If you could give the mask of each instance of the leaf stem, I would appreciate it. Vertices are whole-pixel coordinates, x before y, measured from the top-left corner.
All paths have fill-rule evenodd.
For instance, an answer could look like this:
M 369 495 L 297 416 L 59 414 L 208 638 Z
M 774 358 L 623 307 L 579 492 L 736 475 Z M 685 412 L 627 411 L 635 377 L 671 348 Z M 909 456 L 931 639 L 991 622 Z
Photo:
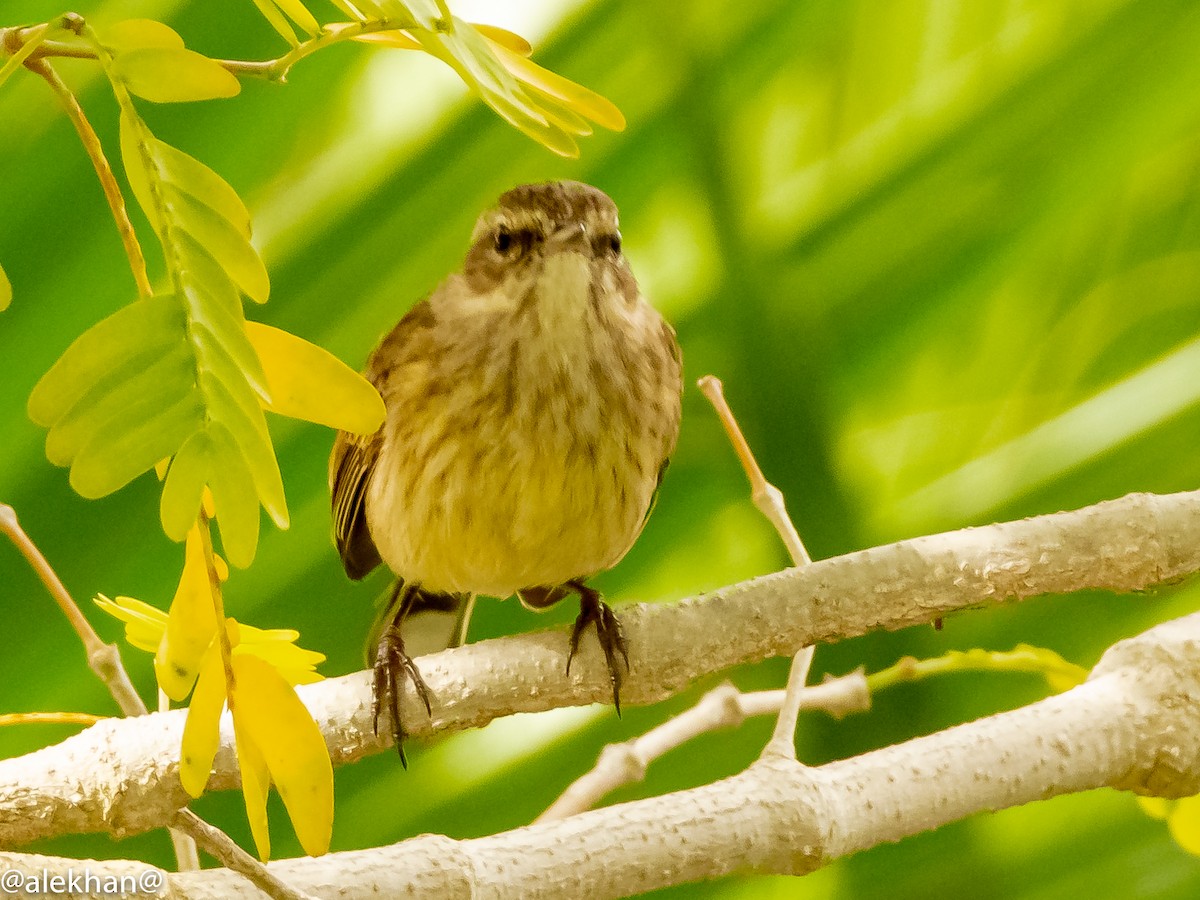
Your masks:
M 64 107 L 94 167 L 119 232 L 140 297 L 146 299 L 153 293 L 147 272 L 145 258 L 129 215 L 123 195 L 98 137 L 74 94 L 45 59 L 36 58 L 25 61 L 26 68 L 42 77 L 56 93 Z
M 298 44 L 282 56 L 265 61 L 213 60 L 235 76 L 285 82 L 292 66 L 320 49 L 367 34 L 408 29 L 417 27 L 416 20 L 392 17 L 364 22 L 333 23 L 325 25 L 319 34 Z M 29 52 L 29 60 L 56 57 L 99 60 L 100 54 L 95 46 L 67 41 L 43 40 Z M 9 53 L 15 52 L 9 48 L 23 47 L 39 27 L 44 30 L 45 26 L 0 28 L 0 48 Z M 70 30 L 82 35 L 84 28 L 73 24 Z

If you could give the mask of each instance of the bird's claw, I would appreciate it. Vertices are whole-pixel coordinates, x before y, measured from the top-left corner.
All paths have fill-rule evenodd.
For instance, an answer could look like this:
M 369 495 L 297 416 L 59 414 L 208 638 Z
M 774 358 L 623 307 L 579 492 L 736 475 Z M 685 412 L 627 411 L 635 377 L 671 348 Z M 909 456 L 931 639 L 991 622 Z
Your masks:
M 616 712 L 620 716 L 620 689 L 623 682 L 623 674 L 616 658 L 619 652 L 625 671 L 629 671 L 628 645 L 618 618 L 609 606 L 601 598 L 599 592 L 580 584 L 575 584 L 580 596 L 581 608 L 571 633 L 567 669 L 569 675 L 571 663 L 577 651 L 582 634 L 588 625 L 594 623 L 598 640 L 605 656 L 611 684 Z
M 373 716 L 373 729 L 377 737 L 380 733 L 380 717 L 385 706 L 390 720 L 392 738 L 403 766 L 407 769 L 407 761 L 403 746 L 405 734 L 400 710 L 404 679 L 411 681 L 415 692 L 425 707 L 428 715 L 432 714 L 431 697 L 430 692 L 413 659 L 406 651 L 397 626 L 386 628 L 378 646 L 374 667 Z

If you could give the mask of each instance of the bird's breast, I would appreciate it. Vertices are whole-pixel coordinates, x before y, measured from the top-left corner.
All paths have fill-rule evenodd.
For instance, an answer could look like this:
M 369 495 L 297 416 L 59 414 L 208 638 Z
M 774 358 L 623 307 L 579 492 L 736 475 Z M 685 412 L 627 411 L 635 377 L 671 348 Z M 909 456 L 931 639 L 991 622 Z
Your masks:
M 678 423 L 679 368 L 653 358 L 661 321 L 648 306 L 638 312 L 646 321 L 605 321 L 586 295 L 581 306 L 553 306 L 534 295 L 526 307 L 461 324 L 457 332 L 444 335 L 441 348 L 396 375 L 389 387 L 388 418 L 381 458 L 369 489 L 368 524 L 381 556 L 397 574 L 437 590 L 481 593 L 504 597 L 523 587 L 558 584 L 610 568 L 622 557 L 638 534 L 655 489 L 660 465 L 674 444 Z

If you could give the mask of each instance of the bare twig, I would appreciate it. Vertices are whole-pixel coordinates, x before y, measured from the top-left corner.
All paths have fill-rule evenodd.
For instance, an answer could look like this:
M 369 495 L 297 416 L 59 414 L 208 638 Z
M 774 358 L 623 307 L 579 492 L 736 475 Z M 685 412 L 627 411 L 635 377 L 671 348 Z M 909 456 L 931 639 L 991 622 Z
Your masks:
M 779 533 L 794 564 L 798 566 L 809 564 L 811 559 L 785 508 L 784 497 L 779 489 L 767 481 L 724 396 L 722 382 L 713 375 L 705 375 L 697 383 L 701 391 L 714 407 L 746 473 L 751 485 L 753 502 Z
M 94 167 L 119 232 L 140 297 L 145 298 L 151 296 L 152 288 L 147 274 L 145 258 L 128 214 L 123 195 L 97 135 L 74 94 L 45 59 L 38 58 L 26 60 L 25 66 L 45 80 L 58 96 L 78 134 L 82 144 Z
M 811 559 L 792 521 L 787 513 L 783 494 L 777 487 L 767 481 L 724 396 L 722 382 L 713 375 L 707 375 L 698 380 L 698 387 L 714 407 L 741 462 L 751 485 L 753 502 L 779 533 L 795 566 L 811 564 Z M 801 697 L 812 664 L 814 648 L 808 645 L 795 654 L 789 672 L 787 692 L 771 739 L 763 750 L 763 756 L 778 756 L 795 760 L 795 730 L 802 703 Z
M 679 694 L 695 679 L 745 663 L 793 653 L 801 646 L 927 623 L 933 616 L 1030 600 L 1039 595 L 1082 591 L 1143 592 L 1200 572 L 1200 491 L 1166 495 L 1136 494 L 1076 510 L 906 540 L 767 575 L 668 604 L 629 604 L 621 617 L 631 648 L 632 674 L 622 689 L 631 708 Z M 179 750 L 185 710 L 151 716 L 102 722 L 53 746 L 0 763 L 0 844 L 11 846 L 66 833 L 101 832 L 123 836 L 164 826 L 189 799 L 179 780 Z M 611 685 L 602 660 L 585 659 L 568 680 L 562 674 L 569 648 L 569 628 L 495 638 L 420 658 L 421 671 L 438 702 L 434 717 L 425 719 L 419 699 L 407 693 L 403 711 L 416 737 L 480 726 L 502 715 L 597 703 L 611 697 Z M 297 689 L 324 735 L 336 766 L 388 748 L 372 729 L 372 677 L 368 670 Z M 211 792 L 239 787 L 232 729 L 224 729 L 208 787 Z M 1092 593 L 1079 597 L 1078 615 L 1084 619 L 1098 601 Z
M 88 713 L 56 712 L 23 712 L 21 713 L 12 713 L 0 714 L 0 727 L 12 725 L 27 724 L 70 724 L 90 726 L 105 717 Z
M 348 41 L 367 34 L 415 28 L 415 20 L 393 17 L 366 22 L 328 23 L 320 33 L 298 44 L 287 53 L 277 58 L 261 61 L 213 60 L 235 76 L 285 82 L 291 69 L 295 64 L 319 50 L 331 45 Z M 68 41 L 48 40 L 27 51 L 31 60 L 57 57 L 94 60 L 98 58 L 97 50 L 92 46 Z M 46 30 L 44 26 L 0 28 L 0 50 L 11 54 L 26 44 L 39 28 Z M 82 22 L 80 17 L 74 16 L 71 29 L 79 33 L 82 29 L 74 24 L 75 20 Z
M 694 706 L 640 736 L 625 742 L 607 745 L 601 752 L 595 767 L 577 779 L 536 819 L 535 823 L 568 817 L 592 808 L 605 796 L 620 787 L 643 779 L 650 763 L 698 736 L 724 728 L 734 728 L 750 717 L 778 713 L 783 705 L 787 692 L 783 689 L 745 693 L 726 681 L 705 694 Z M 801 707 L 807 710 L 822 710 L 837 718 L 852 712 L 864 711 L 870 708 L 870 694 L 865 676 L 860 670 L 804 689 L 800 693 Z
M 222 831 L 206 822 L 189 809 L 180 809 L 175 817 L 174 826 L 192 836 L 205 851 L 216 858 L 227 868 L 242 875 L 275 900 L 313 900 L 311 895 L 294 889 L 275 876 L 262 864 L 239 847 Z
M 105 685 L 123 712 L 130 716 L 142 715 L 147 712 L 146 706 L 134 688 L 123 666 L 118 647 L 114 644 L 105 644 L 92 627 L 42 553 L 20 526 L 14 508 L 0 502 L 0 528 L 25 557 L 39 577 L 83 643 L 89 666 Z

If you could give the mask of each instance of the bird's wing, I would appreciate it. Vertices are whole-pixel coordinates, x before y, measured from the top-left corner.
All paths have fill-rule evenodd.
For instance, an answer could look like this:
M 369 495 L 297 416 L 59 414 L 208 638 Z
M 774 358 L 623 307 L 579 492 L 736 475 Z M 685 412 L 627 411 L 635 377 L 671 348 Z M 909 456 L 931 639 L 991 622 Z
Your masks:
M 382 442 L 382 430 L 368 436 L 356 435 L 341 431 L 337 434 L 330 459 L 329 472 L 335 542 L 347 575 L 354 580 L 360 580 L 382 562 L 381 558 L 368 529 L 365 504 L 367 489 L 378 459 Z
M 363 578 L 383 561 L 368 528 L 366 509 L 367 491 L 383 447 L 385 425 L 372 435 L 357 435 L 339 430 L 329 461 L 329 474 L 335 542 L 346 573 L 355 581 Z M 436 319 L 427 299 L 413 306 L 373 352 L 364 375 L 381 393 L 387 405 L 391 403 L 388 387 L 389 376 L 393 369 L 419 357 L 427 349 L 426 330 L 434 326 Z

